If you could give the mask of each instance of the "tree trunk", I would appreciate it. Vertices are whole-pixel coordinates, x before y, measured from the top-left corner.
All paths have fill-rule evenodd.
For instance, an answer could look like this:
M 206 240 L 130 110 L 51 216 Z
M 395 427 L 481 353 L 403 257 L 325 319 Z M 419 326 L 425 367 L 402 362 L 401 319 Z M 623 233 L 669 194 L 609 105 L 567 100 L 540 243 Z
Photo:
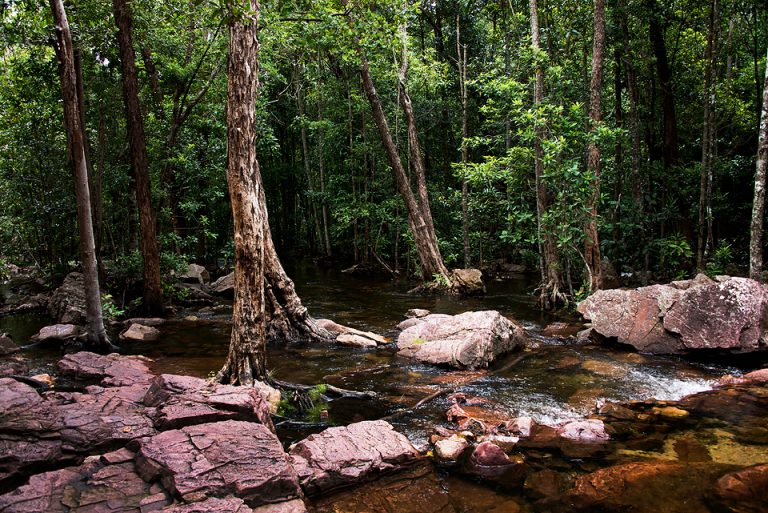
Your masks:
M 662 93 L 663 127 L 663 156 L 664 168 L 668 169 L 677 163 L 679 152 L 674 93 L 672 85 L 672 78 L 669 66 L 666 47 L 663 33 L 659 23 L 657 0 L 648 0 L 648 7 L 650 11 L 649 32 L 657 67 Z
M 297 99 L 298 114 L 302 119 L 302 123 L 300 131 L 300 135 L 302 150 L 302 155 L 308 198 L 307 200 L 315 228 L 315 234 L 321 245 L 323 239 L 320 215 L 318 210 L 310 163 L 308 138 L 305 115 L 306 114 L 303 90 L 301 86 L 298 86 Z M 314 250 L 314 237 L 310 237 L 311 247 Z M 310 229 L 307 229 L 308 235 L 311 235 Z
M 716 92 L 715 83 L 717 35 L 719 23 L 718 0 L 712 0 L 710 4 L 710 10 L 709 29 L 705 59 L 704 111 L 703 115 L 702 154 L 700 173 L 700 190 L 698 219 L 697 270 L 703 273 L 706 263 L 706 255 L 713 249 L 706 244 L 711 237 L 711 193 L 715 139 L 715 98 Z
M 234 291 L 233 322 L 228 356 L 217 376 L 217 381 L 237 385 L 252 385 L 254 381 L 266 379 L 266 345 L 264 263 L 265 247 L 263 191 L 255 148 L 256 129 L 255 112 L 258 87 L 258 2 L 249 0 L 250 11 L 236 14 L 231 12 L 228 74 L 227 115 L 227 178 L 234 225 Z
M 468 100 L 466 80 L 467 80 L 467 46 L 461 44 L 460 35 L 460 18 L 457 14 L 456 21 L 457 55 L 457 62 L 459 70 L 459 79 L 460 93 L 462 108 L 462 142 L 461 147 L 462 169 L 462 232 L 464 256 L 464 268 L 470 268 L 470 261 L 469 225 L 468 206 L 468 181 L 466 176 L 468 159 Z
M 590 104 L 589 115 L 592 138 L 587 147 L 588 159 L 588 168 L 593 176 L 592 193 L 589 218 L 585 231 L 585 259 L 591 279 L 590 290 L 594 291 L 600 289 L 602 285 L 601 260 L 597 222 L 601 183 L 601 161 L 600 147 L 594 139 L 601 119 L 601 96 L 603 77 L 603 62 L 605 47 L 605 23 L 604 0 L 595 0 L 594 15 L 594 32 L 592 62 L 592 72 L 590 88 Z
M 159 255 L 156 231 L 155 218 L 150 187 L 149 167 L 143 121 L 138 96 L 138 80 L 132 41 L 132 18 L 126 0 L 113 0 L 115 21 L 118 28 L 117 37 L 121 61 L 123 93 L 126 112 L 126 123 L 128 140 L 131 152 L 131 159 L 136 188 L 136 194 L 141 236 L 140 244 L 144 267 L 143 278 L 144 293 L 142 307 L 147 315 L 162 315 L 163 308 L 160 278 Z
M 767 57 L 764 83 L 762 107 L 759 129 L 759 136 L 754 189 L 754 195 L 751 228 L 750 253 L 750 278 L 760 281 L 762 272 L 762 241 L 766 174 L 768 170 L 768 59 Z
M 529 0 L 532 47 L 537 55 L 533 98 L 534 108 L 537 112 L 537 119 L 535 129 L 534 152 L 534 170 L 536 193 L 537 235 L 539 251 L 541 282 L 539 289 L 539 303 L 542 308 L 551 309 L 564 302 L 565 298 L 559 253 L 552 235 L 549 231 L 542 229 L 542 220 L 550 205 L 549 191 L 544 178 L 544 158 L 543 141 L 546 134 L 543 120 L 538 119 L 538 114 L 544 99 L 544 71 L 539 61 L 541 48 L 537 0 Z
M 87 344 L 92 350 L 105 351 L 114 349 L 107 337 L 103 322 L 91 213 L 90 196 L 83 135 L 82 117 L 79 111 L 73 45 L 67 17 L 62 0 L 50 0 L 56 32 L 56 41 L 54 45 L 59 68 L 64 111 L 64 116 L 74 171 L 81 256 L 83 272 L 86 303 Z

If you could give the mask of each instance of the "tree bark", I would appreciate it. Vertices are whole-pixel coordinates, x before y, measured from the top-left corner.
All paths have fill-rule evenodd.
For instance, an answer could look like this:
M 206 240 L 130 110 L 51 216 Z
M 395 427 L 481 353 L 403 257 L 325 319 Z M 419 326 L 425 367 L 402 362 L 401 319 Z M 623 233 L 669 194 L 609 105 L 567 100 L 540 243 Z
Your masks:
M 546 135 L 543 120 L 538 119 L 541 106 L 544 100 L 544 70 L 538 61 L 541 50 L 540 32 L 537 0 L 530 0 L 529 3 L 532 46 L 537 59 L 535 74 L 533 102 L 537 115 L 534 144 L 534 171 L 536 194 L 537 236 L 539 247 L 539 252 L 541 283 L 539 290 L 539 305 L 546 309 L 552 309 L 565 302 L 565 296 L 558 249 L 550 232 L 542 228 L 542 220 L 550 205 L 550 200 L 548 188 L 544 178 L 544 158 L 543 141 Z
M 231 12 L 228 75 L 227 114 L 227 178 L 234 225 L 234 291 L 233 322 L 228 356 L 217 376 L 218 381 L 235 385 L 252 385 L 254 381 L 266 379 L 266 345 L 264 263 L 265 246 L 263 193 L 255 142 L 256 132 L 255 110 L 258 87 L 258 23 L 259 5 L 256 0 L 249 0 L 250 11 L 236 14 Z
M 587 147 L 588 161 L 588 168 L 593 178 L 589 218 L 585 231 L 585 259 L 591 279 L 590 290 L 594 291 L 600 289 L 602 285 L 601 260 L 598 231 L 598 205 L 600 196 L 601 180 L 601 150 L 595 139 L 597 130 L 601 120 L 601 97 L 603 77 L 603 63 L 605 47 L 605 17 L 604 0 L 595 0 L 594 7 L 594 32 L 592 62 L 592 71 L 590 89 L 590 105 L 589 112 L 591 139 Z
M 97 264 L 95 252 L 87 169 L 83 135 L 82 117 L 79 110 L 73 45 L 67 17 L 62 0 L 50 0 L 56 32 L 56 39 L 54 46 L 59 68 L 64 111 L 64 117 L 74 172 L 81 257 L 83 272 L 86 303 L 87 344 L 91 350 L 108 351 L 114 349 L 107 337 L 103 323 Z
M 131 159 L 136 188 L 137 207 L 139 212 L 141 253 L 143 258 L 143 284 L 144 290 L 142 307 L 147 315 L 160 315 L 163 310 L 162 292 L 160 280 L 159 254 L 156 231 L 155 215 L 153 211 L 148 159 L 143 121 L 138 94 L 138 80 L 132 40 L 132 17 L 126 0 L 113 0 L 115 21 L 118 28 L 117 37 L 120 54 L 124 103 L 126 110 L 126 123 L 128 140 L 131 152 Z
M 709 28 L 705 58 L 704 112 L 703 117 L 702 146 L 702 153 L 700 173 L 700 190 L 698 219 L 697 268 L 699 272 L 703 272 L 706 264 L 706 257 L 712 248 L 708 243 L 711 237 L 711 218 L 712 214 L 711 203 L 712 177 L 714 164 L 715 128 L 715 94 L 716 49 L 717 42 L 719 21 L 718 16 L 718 0 L 710 0 Z
M 750 252 L 750 278 L 760 281 L 762 272 L 762 242 L 765 192 L 766 174 L 768 170 L 768 58 L 767 56 L 763 93 L 762 107 L 760 120 L 754 191 L 753 207 L 751 225 Z
M 460 95 L 462 107 L 462 142 L 461 147 L 462 169 L 462 231 L 464 258 L 464 268 L 470 268 L 470 260 L 469 223 L 468 206 L 468 181 L 466 176 L 468 159 L 468 113 L 467 76 L 467 46 L 461 44 L 460 35 L 460 18 L 457 14 L 456 21 L 457 55 L 457 62 L 459 70 L 459 77 Z

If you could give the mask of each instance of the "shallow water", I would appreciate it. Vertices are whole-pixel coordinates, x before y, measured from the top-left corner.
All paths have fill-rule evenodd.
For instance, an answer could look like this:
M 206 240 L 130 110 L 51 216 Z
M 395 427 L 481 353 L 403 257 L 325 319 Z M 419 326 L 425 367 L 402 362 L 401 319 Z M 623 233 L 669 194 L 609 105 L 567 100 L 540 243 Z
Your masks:
M 495 309 L 519 321 L 541 341 L 542 346 L 505 371 L 492 375 L 444 369 L 399 358 L 391 345 L 369 350 L 336 346 L 289 343 L 269 344 L 267 366 L 277 379 L 306 384 L 328 383 L 347 389 L 376 391 L 377 400 L 342 399 L 327 403 L 328 417 L 323 423 L 298 419 L 278 422 L 279 435 L 286 445 L 324 427 L 389 416 L 438 390 L 466 381 L 459 391 L 483 401 L 484 414 L 507 418 L 527 415 L 546 425 L 585 417 L 606 401 L 621 402 L 650 399 L 673 400 L 712 388 L 715 378 L 738 370 L 725 366 L 687 362 L 679 358 L 645 356 L 613 349 L 588 346 L 568 346 L 540 336 L 541 327 L 557 319 L 536 309 L 530 295 L 531 283 L 524 278 L 488 285 L 488 295 L 482 298 L 423 297 L 407 295 L 408 284 L 357 278 L 336 271 L 304 266 L 289 269 L 299 293 L 313 316 L 330 318 L 339 323 L 392 336 L 394 328 L 409 308 L 424 308 L 436 313 L 457 313 L 470 310 Z M 427 468 L 410 477 L 385 481 L 317 502 L 317 511 L 378 511 L 361 506 L 383 492 L 392 502 L 380 511 L 449 511 L 473 513 L 496 511 L 529 511 L 537 508 L 519 492 L 504 491 Z M 716 464 L 743 465 L 768 462 L 762 412 L 751 421 L 750 412 L 733 410 L 732 418 L 702 418 L 668 436 L 650 433 L 659 443 L 612 447 L 611 462 L 646 460 L 676 460 L 679 440 L 695 440 Z M 197 319 L 173 320 L 161 326 L 162 338 L 159 342 L 132 344 L 126 352 L 153 357 L 153 371 L 205 377 L 219 369 L 226 356 L 229 334 L 228 316 L 189 311 L 178 317 L 193 315 Z M 394 418 L 391 422 L 420 449 L 427 449 L 427 440 L 436 425 L 446 425 L 445 412 L 451 403 L 442 396 L 407 414 Z M 0 317 L 0 331 L 8 331 L 21 344 L 48 321 L 44 316 Z M 568 473 L 590 471 L 605 464 L 533 454 L 534 465 Z M 39 347 L 25 352 L 37 372 L 50 372 L 59 351 Z M 514 353 L 495 363 L 490 370 L 498 369 L 520 356 Z M 431 509 L 418 508 L 408 497 L 415 497 L 414 490 Z M 738 426 L 745 420 L 747 428 Z

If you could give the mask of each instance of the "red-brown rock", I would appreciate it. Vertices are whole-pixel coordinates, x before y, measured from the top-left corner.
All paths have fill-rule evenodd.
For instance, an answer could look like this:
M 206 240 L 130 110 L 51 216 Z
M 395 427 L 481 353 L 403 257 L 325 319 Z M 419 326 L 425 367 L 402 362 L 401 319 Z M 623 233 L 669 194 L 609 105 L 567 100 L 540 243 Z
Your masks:
M 768 488 L 768 465 L 758 465 L 740 471 L 727 474 L 719 479 L 715 486 L 714 493 L 717 499 L 730 511 L 736 513 L 760 513 L 768 511 L 768 496 L 766 492 Z
M 296 477 L 277 437 L 263 425 L 232 420 L 186 427 L 181 429 L 163 432 L 143 442 L 136 459 L 137 470 L 144 479 L 151 481 L 158 479 L 176 498 L 185 499 L 208 495 L 222 496 L 232 494 L 244 499 L 251 507 L 266 504 L 291 500 L 299 497 L 300 491 Z
M 320 433 L 312 435 L 292 446 L 290 450 L 290 456 L 294 467 L 299 476 L 302 487 L 307 494 L 312 495 L 328 491 L 332 489 L 359 483 L 360 481 L 372 478 L 386 472 L 396 470 L 418 458 L 418 453 L 405 436 L 395 431 L 389 423 L 380 420 L 359 422 L 342 427 L 329 428 Z
M 141 356 L 124 356 L 114 353 L 107 355 L 101 355 L 84 351 L 65 356 L 57 365 L 59 371 L 66 375 L 85 380 L 97 380 L 104 386 L 113 386 L 148 385 L 154 377 L 147 365 L 150 360 Z
M 155 377 L 143 400 L 145 405 L 156 408 L 155 425 L 159 430 L 178 429 L 185 426 L 227 420 L 240 420 L 261 423 L 274 432 L 268 405 L 257 389 L 253 387 L 237 387 L 208 382 L 195 377 L 165 374 Z

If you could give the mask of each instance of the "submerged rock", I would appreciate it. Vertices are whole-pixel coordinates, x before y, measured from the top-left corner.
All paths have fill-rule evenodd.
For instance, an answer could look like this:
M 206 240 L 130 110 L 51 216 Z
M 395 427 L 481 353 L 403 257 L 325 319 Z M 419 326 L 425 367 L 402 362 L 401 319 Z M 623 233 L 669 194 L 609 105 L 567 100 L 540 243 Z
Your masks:
M 476 446 L 464 466 L 464 470 L 468 473 L 499 484 L 509 488 L 515 488 L 521 486 L 528 470 L 521 457 L 510 458 L 500 447 L 491 442 L 482 442 Z
M 632 346 L 642 352 L 669 354 L 712 349 L 745 352 L 764 350 L 768 345 L 768 338 L 763 327 L 768 325 L 768 290 L 758 282 L 745 278 L 726 278 L 718 283 L 700 274 L 696 279 L 664 285 L 655 285 L 636 289 L 599 291 L 578 305 L 578 309 L 592 324 L 592 329 L 600 335 Z
M 381 420 L 360 422 L 341 427 L 333 427 L 313 435 L 293 445 L 289 452 L 294 468 L 298 474 L 302 487 L 307 494 L 314 495 L 336 488 L 357 484 L 362 480 L 370 479 L 386 472 L 396 470 L 418 458 L 418 453 L 405 436 L 395 431 L 389 423 Z
M 234 494 L 252 506 L 288 501 L 298 498 L 301 493 L 296 476 L 277 437 L 264 425 L 239 421 L 225 421 L 185 427 L 179 430 L 166 431 L 142 442 L 136 461 L 138 473 L 147 481 L 159 480 L 175 497 L 186 500 L 201 496 L 222 496 Z
M 402 331 L 398 337 L 397 345 L 401 356 L 412 358 L 428 363 L 449 365 L 454 367 L 473 369 L 486 366 L 500 355 L 522 347 L 527 343 L 528 337 L 521 325 L 507 319 L 496 311 L 465 312 L 454 316 L 434 314 L 422 318 L 421 322 Z

